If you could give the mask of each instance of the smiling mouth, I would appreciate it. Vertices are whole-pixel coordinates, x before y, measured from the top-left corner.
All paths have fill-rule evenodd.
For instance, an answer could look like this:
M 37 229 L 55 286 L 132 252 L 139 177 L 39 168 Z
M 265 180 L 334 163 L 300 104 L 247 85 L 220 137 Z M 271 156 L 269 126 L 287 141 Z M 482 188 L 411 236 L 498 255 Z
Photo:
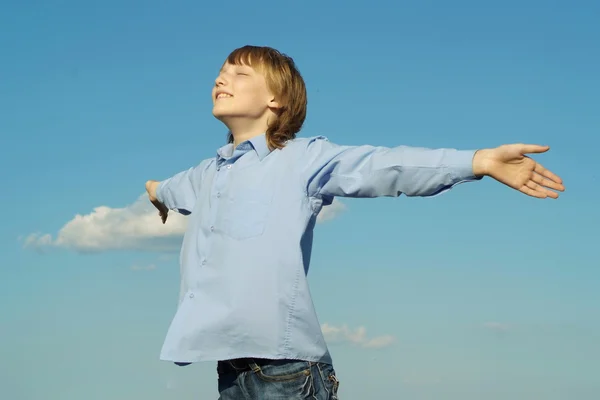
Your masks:
M 216 97 L 216 99 L 229 98 L 233 97 L 232 95 L 225 93 L 219 93 Z

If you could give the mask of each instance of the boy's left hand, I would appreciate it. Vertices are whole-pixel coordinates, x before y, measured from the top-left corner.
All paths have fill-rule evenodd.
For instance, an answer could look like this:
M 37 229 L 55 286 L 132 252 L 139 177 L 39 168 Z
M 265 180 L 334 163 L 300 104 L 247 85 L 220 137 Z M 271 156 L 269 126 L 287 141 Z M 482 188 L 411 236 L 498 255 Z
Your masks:
M 503 145 L 493 149 L 486 149 L 477 151 L 473 159 L 473 171 L 476 176 L 489 176 L 502 183 L 527 195 L 538 198 L 544 198 L 548 197 L 556 199 L 560 195 L 552 190 L 561 191 L 565 190 L 562 179 L 526 155 L 528 153 L 543 153 L 549 150 L 549 146 L 543 146 L 527 144 Z
M 163 224 L 165 224 L 168 216 L 169 209 L 157 199 L 156 194 L 156 190 L 159 183 L 158 181 L 148 180 L 145 185 L 147 193 L 151 202 L 159 212 L 159 215 Z

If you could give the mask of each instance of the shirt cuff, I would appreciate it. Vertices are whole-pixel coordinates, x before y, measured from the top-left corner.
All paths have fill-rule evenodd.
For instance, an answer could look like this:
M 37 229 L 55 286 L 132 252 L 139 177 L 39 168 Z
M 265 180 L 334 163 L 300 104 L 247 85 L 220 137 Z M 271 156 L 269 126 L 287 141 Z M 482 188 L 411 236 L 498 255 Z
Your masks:
M 454 180 L 459 181 L 469 181 L 482 179 L 482 177 L 477 177 L 473 171 L 473 159 L 477 150 L 458 150 L 449 154 L 447 158 L 446 166 L 449 170 Z
M 156 188 L 156 197 L 159 202 L 163 204 L 165 204 L 163 194 L 163 189 L 165 182 L 166 181 L 160 181 Z

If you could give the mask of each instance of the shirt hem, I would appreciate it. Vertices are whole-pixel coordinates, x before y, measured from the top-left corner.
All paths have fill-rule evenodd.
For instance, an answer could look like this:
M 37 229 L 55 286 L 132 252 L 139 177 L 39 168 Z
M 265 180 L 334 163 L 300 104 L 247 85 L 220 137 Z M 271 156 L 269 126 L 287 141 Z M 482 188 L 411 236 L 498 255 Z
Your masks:
M 276 355 L 261 353 L 241 353 L 239 354 L 229 354 L 221 356 L 217 355 L 209 355 L 193 357 L 178 357 L 162 355 L 158 358 L 162 361 L 177 363 L 184 363 L 215 362 L 243 358 L 271 359 L 276 360 L 291 360 L 315 362 L 319 362 L 327 364 L 332 364 L 332 360 L 330 356 L 312 356 L 290 355 Z

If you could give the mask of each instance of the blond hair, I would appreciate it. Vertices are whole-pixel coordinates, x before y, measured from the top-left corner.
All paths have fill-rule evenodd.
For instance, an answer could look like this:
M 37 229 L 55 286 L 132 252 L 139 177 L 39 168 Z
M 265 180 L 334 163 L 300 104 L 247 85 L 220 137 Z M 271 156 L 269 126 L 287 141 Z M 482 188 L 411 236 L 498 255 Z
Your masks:
M 235 65 L 246 65 L 250 66 L 264 75 L 268 88 L 275 96 L 281 107 L 277 113 L 277 118 L 270 122 L 266 132 L 267 144 L 271 150 L 284 147 L 287 141 L 295 138 L 305 121 L 307 109 L 307 95 L 304 81 L 292 58 L 273 48 L 247 45 L 234 50 L 227 58 L 227 63 Z M 230 132 L 228 136 L 228 142 L 233 143 L 233 137 Z

